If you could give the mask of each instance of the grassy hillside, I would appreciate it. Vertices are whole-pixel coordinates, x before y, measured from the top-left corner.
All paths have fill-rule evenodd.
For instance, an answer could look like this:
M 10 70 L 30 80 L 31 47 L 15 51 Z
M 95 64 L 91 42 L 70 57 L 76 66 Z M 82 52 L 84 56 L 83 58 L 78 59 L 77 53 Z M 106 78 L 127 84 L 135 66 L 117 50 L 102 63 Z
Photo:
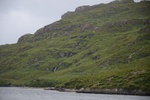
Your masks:
M 35 34 L 27 34 L 19 38 L 18 43 L 9 45 L 4 45 L 0 46 L 0 86 L 9 85 L 23 86 L 46 87 L 57 87 L 74 88 L 78 89 L 83 88 L 100 89 L 115 88 L 132 89 L 136 89 L 144 91 L 150 91 L 150 70 L 150 11 L 149 13 L 150 6 L 150 2 L 146 2 L 134 3 L 130 3 L 112 2 L 108 4 L 102 4 L 91 6 L 86 6 L 80 7 L 74 12 L 69 12 L 62 16 L 62 19 L 54 23 L 47 25 L 40 29 L 35 32 Z

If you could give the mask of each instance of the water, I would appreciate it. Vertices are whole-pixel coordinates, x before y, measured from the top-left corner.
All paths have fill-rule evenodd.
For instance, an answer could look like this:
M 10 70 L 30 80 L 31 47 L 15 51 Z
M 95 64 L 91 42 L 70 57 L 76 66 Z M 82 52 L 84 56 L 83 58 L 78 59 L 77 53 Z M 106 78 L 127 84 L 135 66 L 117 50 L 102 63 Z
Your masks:
M 115 95 L 99 94 L 87 94 L 71 92 L 62 92 L 47 90 L 31 88 L 12 87 L 0 87 L 0 100 L 150 100 L 150 97 L 148 96 L 136 96 L 120 95 Z

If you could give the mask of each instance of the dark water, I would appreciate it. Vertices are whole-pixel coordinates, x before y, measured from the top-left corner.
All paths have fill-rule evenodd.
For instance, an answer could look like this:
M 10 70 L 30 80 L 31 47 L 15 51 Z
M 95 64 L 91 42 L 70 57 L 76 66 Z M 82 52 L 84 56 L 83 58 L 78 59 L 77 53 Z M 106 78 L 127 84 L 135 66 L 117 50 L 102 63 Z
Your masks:
M 31 88 L 9 87 L 0 87 L 0 100 L 150 100 L 150 97 L 146 96 L 136 96 L 120 95 L 114 95 L 98 94 L 86 94 L 70 92 L 62 92 L 47 90 Z

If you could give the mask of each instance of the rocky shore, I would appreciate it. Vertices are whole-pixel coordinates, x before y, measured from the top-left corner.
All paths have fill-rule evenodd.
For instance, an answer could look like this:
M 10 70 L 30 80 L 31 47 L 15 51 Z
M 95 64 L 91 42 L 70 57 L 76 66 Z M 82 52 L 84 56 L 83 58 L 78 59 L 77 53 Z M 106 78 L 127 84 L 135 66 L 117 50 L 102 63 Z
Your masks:
M 115 94 L 128 95 L 146 95 L 150 96 L 150 93 L 149 92 L 145 92 L 141 90 L 134 90 L 120 89 L 82 89 L 75 91 L 78 93 L 90 93 L 103 94 Z
M 48 88 L 44 88 L 44 90 L 56 90 L 62 92 L 77 92 L 79 90 L 73 89 L 61 88 L 49 87 Z
M 77 89 L 73 89 L 59 88 L 52 87 L 48 88 L 44 88 L 44 90 L 55 90 L 63 92 L 71 92 L 82 93 L 86 93 L 101 94 L 111 94 L 126 95 L 137 95 L 146 96 L 150 96 L 150 92 L 145 92 L 141 90 L 136 90 L 122 89 L 115 89 L 117 88 L 113 89 L 92 89 L 88 88 L 86 89 L 82 88 L 78 90 Z

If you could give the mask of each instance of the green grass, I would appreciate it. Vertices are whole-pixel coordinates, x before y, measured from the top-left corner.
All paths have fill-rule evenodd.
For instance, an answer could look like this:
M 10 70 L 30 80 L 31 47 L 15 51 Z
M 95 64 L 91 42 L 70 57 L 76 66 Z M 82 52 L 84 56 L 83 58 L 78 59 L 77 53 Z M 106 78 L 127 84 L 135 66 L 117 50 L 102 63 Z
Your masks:
M 95 8 L 92 8 L 83 12 L 74 12 L 70 15 L 58 21 L 57 24 L 54 23 L 45 27 L 52 27 L 51 31 L 40 33 L 37 32 L 28 38 L 24 40 L 19 43 L 8 45 L 4 45 L 0 46 L 0 86 L 8 86 L 12 85 L 19 86 L 46 87 L 57 87 L 74 88 L 78 89 L 83 88 L 113 88 L 136 89 L 140 89 L 144 91 L 150 91 L 148 87 L 150 86 L 150 50 L 150 38 L 149 33 L 150 28 L 149 23 L 150 14 L 149 10 L 150 6 L 150 2 L 143 2 L 139 3 L 117 3 L 101 4 Z M 44 30 L 45 28 L 39 29 Z

